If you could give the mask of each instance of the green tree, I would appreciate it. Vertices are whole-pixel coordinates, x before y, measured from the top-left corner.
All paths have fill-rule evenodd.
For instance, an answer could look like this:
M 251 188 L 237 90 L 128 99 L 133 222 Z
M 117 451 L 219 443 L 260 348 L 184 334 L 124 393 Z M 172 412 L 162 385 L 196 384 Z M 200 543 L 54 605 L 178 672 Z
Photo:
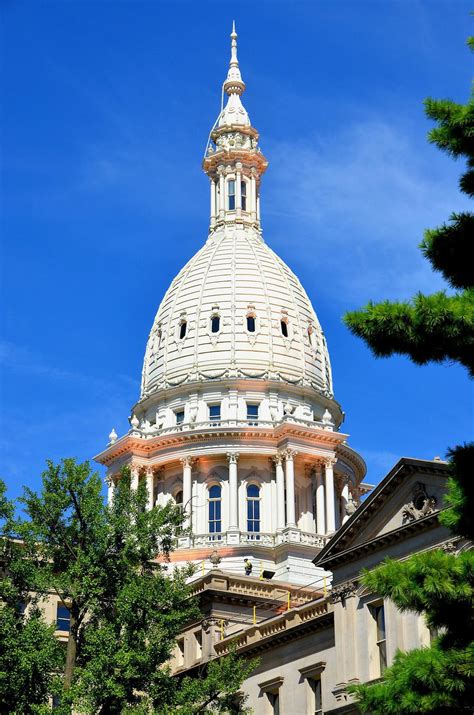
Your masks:
M 14 504 L 6 498 L 5 484 L 0 479 L 0 557 L 2 574 L 0 580 L 0 711 L 14 715 L 37 714 L 50 711 L 48 700 L 61 687 L 56 672 L 62 668 L 64 660 L 63 650 L 54 636 L 55 626 L 47 626 L 40 607 L 40 593 L 30 593 L 31 564 L 25 560 L 21 545 L 14 538 Z
M 361 710 L 376 715 L 384 713 L 446 713 L 468 711 L 474 701 L 474 620 L 473 615 L 474 583 L 474 551 L 464 551 L 456 556 L 439 550 L 415 555 L 403 562 L 388 560 L 371 572 L 364 572 L 363 581 L 371 590 L 392 599 L 400 610 L 423 613 L 429 626 L 439 633 L 430 647 L 397 653 L 393 665 L 385 671 L 381 683 L 353 686 L 348 690 L 357 696 Z M 421 248 L 435 270 L 440 271 L 456 293 L 448 295 L 444 292 L 426 296 L 419 293 L 411 302 L 370 304 L 363 310 L 349 313 L 343 318 L 351 331 L 366 341 L 377 357 L 398 353 L 407 355 L 416 363 L 455 361 L 465 366 L 470 375 L 474 375 L 474 268 L 472 258 L 472 241 L 474 234 L 474 214 L 465 212 L 451 215 L 448 224 L 425 232 Z M 460 180 L 460 190 L 472 197 L 474 193 L 474 99 L 473 94 L 466 105 L 457 104 L 450 100 L 425 100 L 426 115 L 438 124 L 429 133 L 429 140 L 455 158 L 466 158 L 467 168 Z M 457 536 L 474 539 L 474 444 L 455 447 L 448 453 L 451 469 L 445 510 L 439 520 Z M 474 49 L 472 38 L 468 43 Z
M 56 465 L 50 462 L 43 476 L 41 493 L 26 489 L 22 500 L 27 517 L 17 526 L 33 569 L 30 582 L 41 591 L 51 590 L 69 610 L 71 619 L 64 674 L 63 712 L 68 712 L 72 705 L 75 711 L 88 713 L 165 712 L 165 707 L 182 706 L 197 707 L 200 701 L 177 702 L 179 693 L 166 664 L 172 652 L 176 637 L 185 624 L 200 615 L 195 601 L 190 598 L 187 579 L 192 572 L 189 567 L 168 571 L 167 561 L 176 536 L 183 531 L 183 512 L 173 503 L 148 510 L 146 485 L 142 482 L 136 490 L 131 489 L 129 470 L 122 471 L 111 507 L 104 504 L 101 494 L 101 480 L 88 463 L 78 464 L 71 458 Z M 214 670 L 210 669 L 207 682 L 215 691 L 216 707 L 239 688 L 249 666 L 232 655 L 226 661 L 235 673 L 234 680 L 216 679 Z M 189 697 L 204 697 L 205 692 L 190 688 Z

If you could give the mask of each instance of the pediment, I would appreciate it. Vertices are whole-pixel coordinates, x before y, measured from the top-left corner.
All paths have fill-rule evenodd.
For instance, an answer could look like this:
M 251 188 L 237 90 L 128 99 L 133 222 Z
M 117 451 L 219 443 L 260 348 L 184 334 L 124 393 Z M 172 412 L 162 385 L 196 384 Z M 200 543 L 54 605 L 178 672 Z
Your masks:
M 315 561 L 317 565 L 330 560 L 340 553 L 369 543 L 404 529 L 415 523 L 426 521 L 440 510 L 447 487 L 447 479 L 449 475 L 449 465 L 444 462 L 402 458 L 358 508 L 347 522 L 343 525 L 320 553 Z

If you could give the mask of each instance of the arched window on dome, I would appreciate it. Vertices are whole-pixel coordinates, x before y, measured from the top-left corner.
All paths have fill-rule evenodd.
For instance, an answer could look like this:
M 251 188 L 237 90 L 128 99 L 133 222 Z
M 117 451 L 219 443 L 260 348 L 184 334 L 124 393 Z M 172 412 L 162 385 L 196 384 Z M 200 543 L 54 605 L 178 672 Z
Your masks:
M 247 211 L 247 182 L 243 180 L 242 182 L 241 180 L 241 207 L 243 211 Z
M 187 321 L 184 319 L 180 321 L 179 326 L 179 339 L 182 340 L 185 338 L 187 331 Z
M 228 205 L 228 210 L 232 211 L 235 210 L 235 180 L 230 179 L 227 183 Z
M 288 319 L 286 318 L 281 318 L 280 323 L 281 333 L 284 338 L 288 338 L 289 336 L 288 323 Z
M 209 533 L 211 536 L 211 540 L 220 540 L 221 538 L 222 527 L 221 512 L 221 486 L 215 484 L 208 488 L 208 517 Z
M 254 484 L 249 484 L 247 487 L 247 531 L 253 538 L 258 539 L 260 530 L 260 488 Z
M 253 305 L 248 305 L 248 307 L 245 318 L 245 325 L 247 333 L 255 333 L 257 329 L 257 318 L 255 308 Z

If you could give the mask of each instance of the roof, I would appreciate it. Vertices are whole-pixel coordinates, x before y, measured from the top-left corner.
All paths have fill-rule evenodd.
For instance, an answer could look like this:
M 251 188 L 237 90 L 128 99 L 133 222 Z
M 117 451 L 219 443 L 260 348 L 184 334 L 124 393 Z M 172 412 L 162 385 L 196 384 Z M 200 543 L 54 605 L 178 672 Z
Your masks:
M 360 539 L 360 535 L 364 528 L 373 521 L 375 516 L 392 495 L 404 482 L 409 477 L 418 472 L 425 474 L 440 475 L 447 478 L 450 472 L 450 467 L 448 463 L 435 460 L 426 460 L 402 457 L 363 502 L 349 519 L 335 534 L 313 560 L 314 565 L 330 569 L 336 563 L 349 557 L 355 550 L 366 546 L 366 541 Z M 430 514 L 397 529 L 397 533 L 411 532 L 417 530 L 435 519 L 437 515 Z M 392 537 L 394 532 L 387 532 L 371 540 L 374 547 L 381 546 Z

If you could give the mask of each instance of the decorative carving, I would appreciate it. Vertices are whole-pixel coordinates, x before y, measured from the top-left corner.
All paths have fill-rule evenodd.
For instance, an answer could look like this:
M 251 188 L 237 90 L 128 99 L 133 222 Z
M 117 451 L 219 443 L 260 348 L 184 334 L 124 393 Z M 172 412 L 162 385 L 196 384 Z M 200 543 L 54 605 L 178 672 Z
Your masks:
M 348 598 L 354 595 L 358 587 L 357 581 L 347 581 L 337 586 L 332 588 L 330 598 L 333 603 L 340 602 L 344 602 Z
M 239 454 L 234 452 L 230 452 L 226 454 L 229 464 L 235 464 L 237 463 L 239 458 Z
M 452 541 L 445 542 L 441 547 L 441 548 L 444 552 L 449 554 L 453 554 L 453 555 L 457 553 L 459 544 L 459 540 L 450 540 Z
M 195 457 L 190 456 L 180 457 L 180 461 L 183 466 L 183 468 L 186 467 L 193 467 L 197 460 Z
M 285 457 L 286 461 L 292 461 L 294 458 L 298 453 L 297 451 L 290 448 L 287 449 L 283 451 L 283 456 Z
M 436 497 L 428 495 L 424 484 L 420 482 L 417 482 L 413 492 L 412 501 L 404 506 L 402 512 L 404 522 L 407 522 L 417 520 L 434 512 L 436 508 L 437 502 Z
M 217 549 L 215 547 L 211 554 L 209 559 L 213 567 L 213 568 L 217 568 L 222 560 L 218 553 Z
M 117 441 L 118 436 L 114 428 L 113 427 L 109 435 L 109 444 L 112 445 Z
M 350 517 L 356 511 L 357 507 L 357 505 L 353 498 L 352 494 L 350 491 L 348 501 L 345 507 L 345 511 L 346 515 Z

